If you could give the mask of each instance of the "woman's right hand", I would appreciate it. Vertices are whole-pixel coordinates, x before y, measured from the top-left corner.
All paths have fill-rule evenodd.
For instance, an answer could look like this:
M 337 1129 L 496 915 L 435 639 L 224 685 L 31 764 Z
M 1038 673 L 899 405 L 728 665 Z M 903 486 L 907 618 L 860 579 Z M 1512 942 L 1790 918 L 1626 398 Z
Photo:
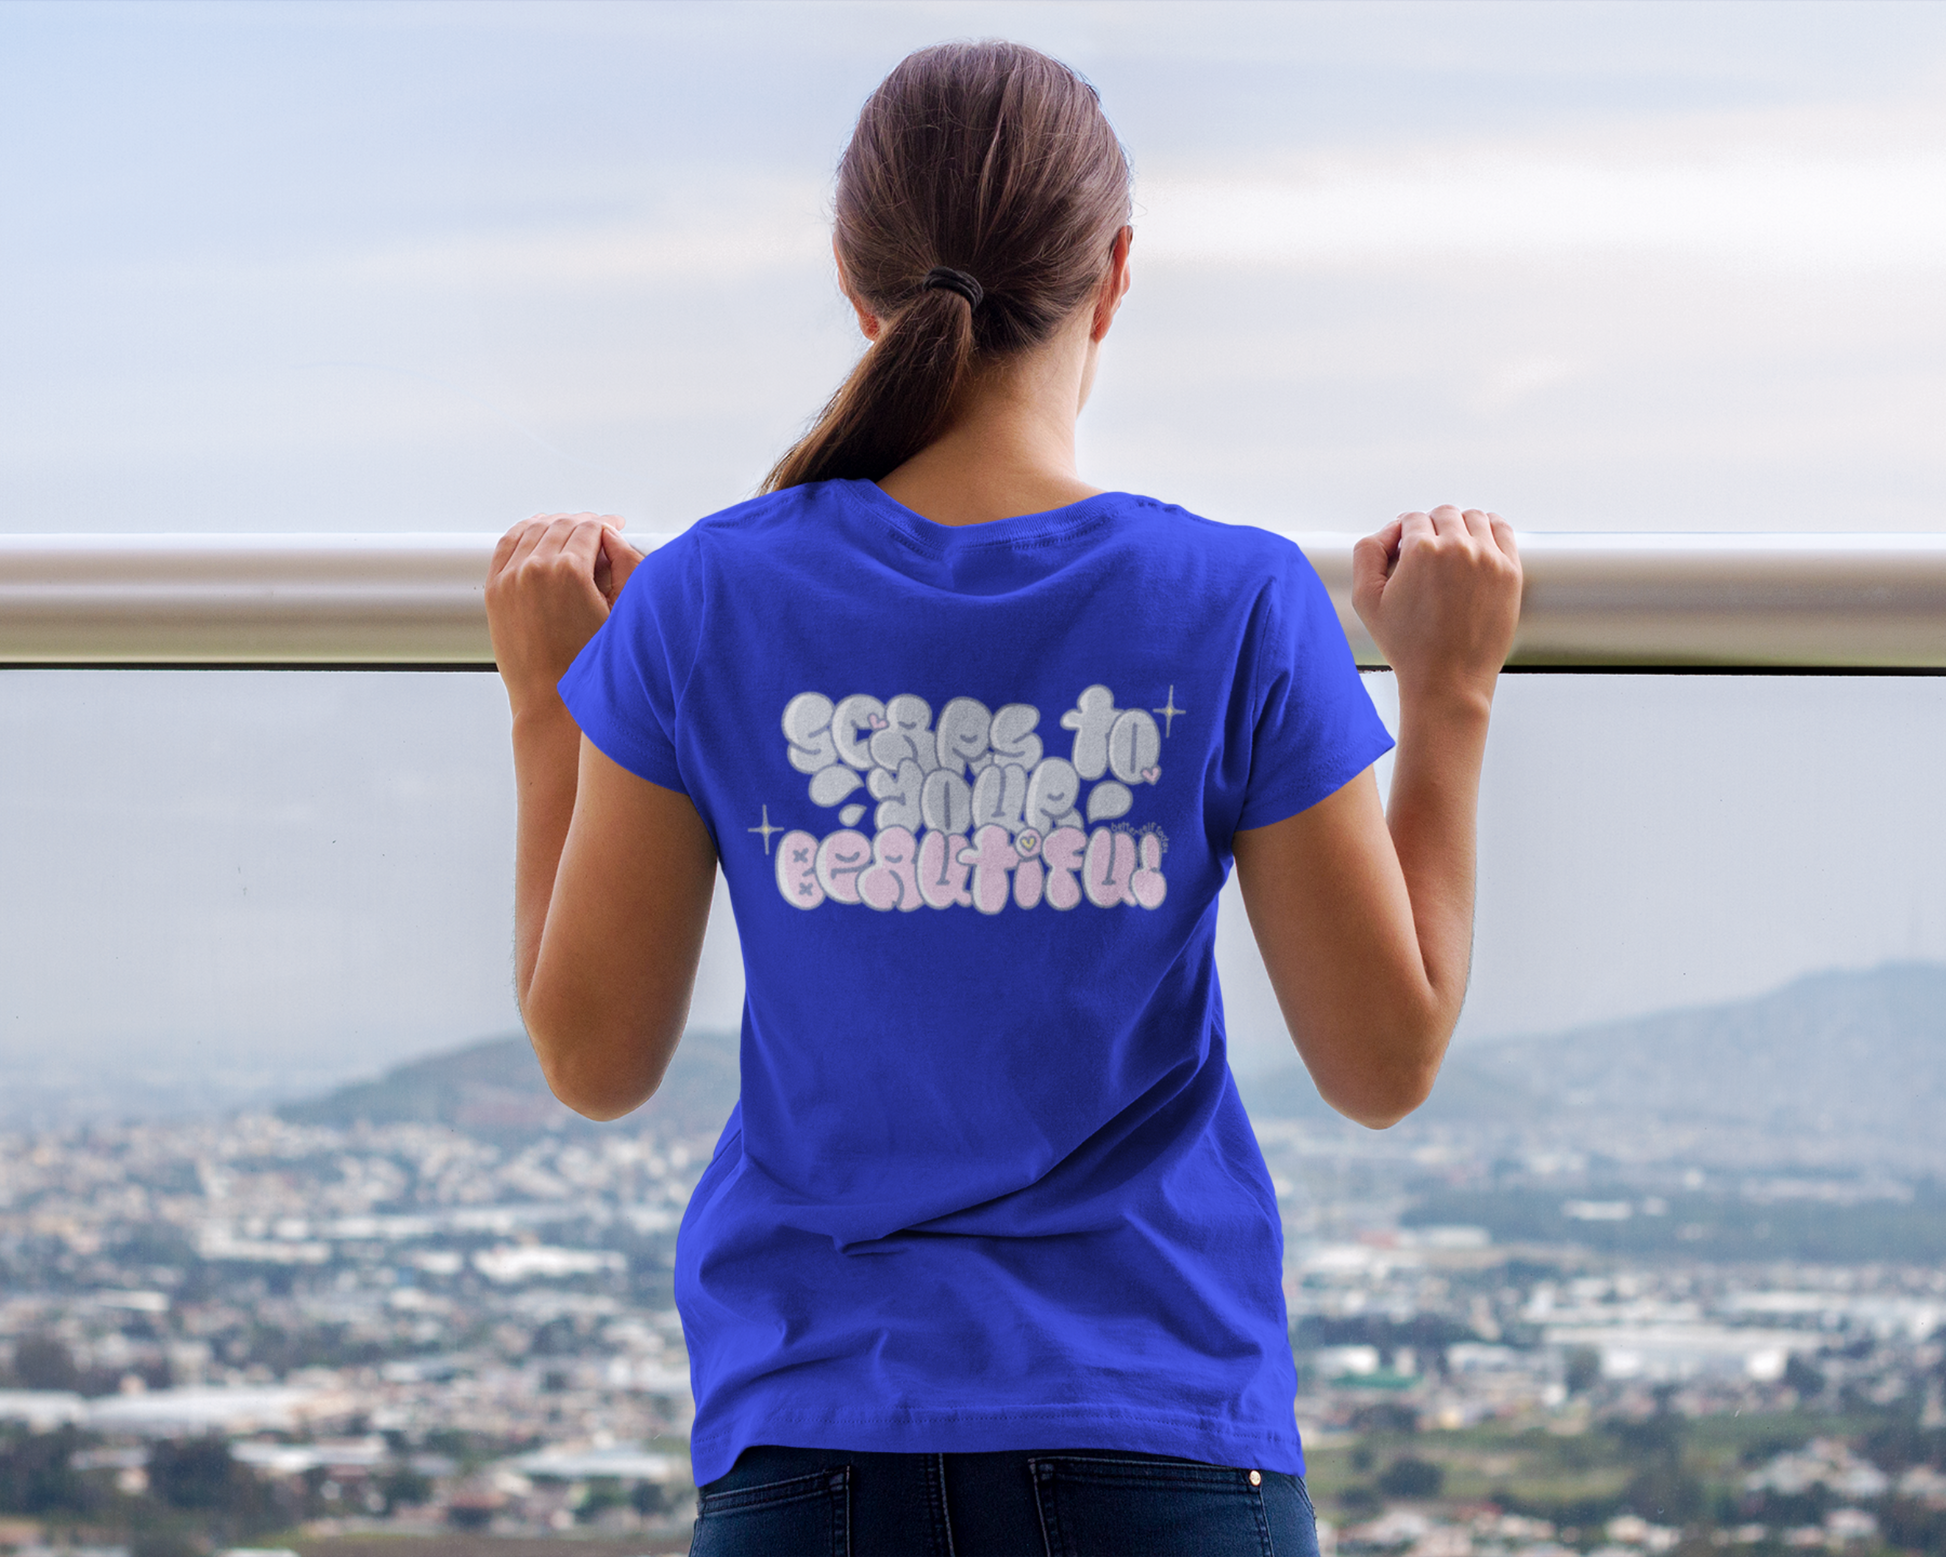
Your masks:
M 512 527 L 501 539 L 492 557 L 486 589 L 486 604 L 495 658 L 516 715 L 556 696 L 557 683 L 606 618 L 619 591 L 643 555 L 624 541 L 619 533 L 626 521 L 616 516 L 578 513 L 539 516 Z
M 1357 545 L 1354 554 L 1354 606 L 1399 679 L 1400 721 L 1389 808 L 1381 802 L 1371 768 L 1303 812 L 1233 838 L 1238 879 L 1263 958 L 1293 1037 L 1323 1097 L 1353 1119 L 1382 1128 L 1416 1107 L 1430 1091 L 1461 1008 L 1470 966 L 1474 893 L 1475 814 L 1492 694 L 1518 622 L 1522 574 L 1510 527 L 1495 514 L 1449 507 L 1406 514 Z
M 709 833 L 687 795 L 656 786 L 617 764 L 583 736 L 558 693 L 557 683 L 603 622 L 642 554 L 622 540 L 616 516 L 583 513 L 539 516 L 509 530 L 494 552 L 486 592 L 494 651 L 511 700 L 517 822 L 515 858 L 515 988 L 528 1032 L 549 1084 L 563 1101 L 592 1118 L 610 1119 L 638 1105 L 656 1089 L 683 1030 L 713 890 L 716 853 Z
M 1488 697 L 1511 646 L 1520 612 L 1522 573 L 1512 527 L 1495 513 L 1444 505 L 1429 512 L 1408 512 L 1355 546 L 1353 562 L 1355 609 L 1397 677 L 1401 695 L 1446 692 Z

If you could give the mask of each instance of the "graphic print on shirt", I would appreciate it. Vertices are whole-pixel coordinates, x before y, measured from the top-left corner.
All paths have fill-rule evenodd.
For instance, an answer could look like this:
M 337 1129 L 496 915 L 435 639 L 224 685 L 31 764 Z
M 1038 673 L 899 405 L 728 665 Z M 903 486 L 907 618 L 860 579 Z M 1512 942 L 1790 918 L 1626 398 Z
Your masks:
M 789 700 L 781 717 L 787 761 L 808 779 L 806 795 L 818 807 L 837 810 L 838 827 L 821 835 L 800 827 L 782 831 L 775 852 L 776 885 L 787 902 L 806 911 L 833 902 L 886 912 L 969 907 L 988 916 L 1015 909 L 1135 906 L 1155 910 L 1167 896 L 1162 861 L 1168 843 L 1158 826 L 1122 820 L 1135 810 L 1137 790 L 1160 783 L 1164 734 L 1148 709 L 1119 707 L 1108 685 L 1087 686 L 1058 720 L 1058 730 L 1073 733 L 1068 756 L 1049 754 L 1040 731 L 1042 712 L 1030 703 L 1010 703 L 993 710 L 973 697 L 953 697 L 937 712 L 917 694 L 901 694 L 885 701 L 861 692 L 836 700 L 809 690 Z M 1171 688 L 1163 710 L 1170 722 L 1183 715 Z M 772 827 L 765 807 L 762 835 L 768 850 Z M 870 811 L 872 834 L 857 830 Z

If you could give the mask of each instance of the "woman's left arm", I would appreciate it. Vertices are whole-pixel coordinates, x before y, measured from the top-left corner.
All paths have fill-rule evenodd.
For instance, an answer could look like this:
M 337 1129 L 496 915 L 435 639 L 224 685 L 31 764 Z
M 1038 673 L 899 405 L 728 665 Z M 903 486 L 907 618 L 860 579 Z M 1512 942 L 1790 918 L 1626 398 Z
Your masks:
M 613 517 L 579 514 L 536 518 L 509 531 L 496 549 L 486 590 L 495 655 L 512 704 L 518 812 L 515 883 L 515 994 L 549 1086 L 564 1103 L 590 1118 L 612 1119 L 640 1105 L 655 1091 L 682 1035 L 711 900 L 716 860 L 709 835 L 688 796 L 649 783 L 612 761 L 583 738 L 556 690 L 560 678 L 600 625 L 640 555 L 622 541 Z

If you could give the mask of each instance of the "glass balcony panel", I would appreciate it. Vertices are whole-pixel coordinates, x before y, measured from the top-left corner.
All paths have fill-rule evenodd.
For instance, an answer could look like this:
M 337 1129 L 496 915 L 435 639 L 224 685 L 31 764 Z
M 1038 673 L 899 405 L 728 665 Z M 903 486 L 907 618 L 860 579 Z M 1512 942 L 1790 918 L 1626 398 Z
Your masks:
M 457 672 L 104 672 L 11 670 L 0 675 L 0 722 L 13 734 L 0 759 L 11 909 L 0 965 L 10 1008 L 4 1036 L 13 1116 L 50 1119 L 112 1099 L 118 1112 L 270 1102 L 518 1025 L 510 995 L 511 785 L 504 696 L 492 675 Z M 1482 799 L 1479 925 L 1474 980 L 1459 1040 L 1562 1029 L 1624 1014 L 1749 996 L 1810 970 L 1946 957 L 1946 814 L 1925 802 L 1946 767 L 1946 679 L 1583 675 L 1504 678 Z M 1230 1035 L 1238 1071 L 1295 1064 L 1232 887 L 1221 923 Z M 718 901 L 693 1018 L 702 1027 L 733 1028 L 742 993 L 733 919 Z M 1382 710 L 1393 706 L 1388 674 L 1367 676 Z

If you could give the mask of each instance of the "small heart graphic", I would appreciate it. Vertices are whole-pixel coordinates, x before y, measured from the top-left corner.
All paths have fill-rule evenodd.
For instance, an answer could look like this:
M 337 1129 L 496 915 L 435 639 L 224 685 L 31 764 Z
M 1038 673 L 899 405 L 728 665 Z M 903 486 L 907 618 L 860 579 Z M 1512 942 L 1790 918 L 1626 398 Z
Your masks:
M 1141 770 L 1140 775 L 1143 781 L 1154 784 L 1159 781 L 1160 770 L 1159 765 Z
M 874 730 L 882 730 L 888 728 L 888 721 L 883 715 L 869 715 L 868 726 Z

